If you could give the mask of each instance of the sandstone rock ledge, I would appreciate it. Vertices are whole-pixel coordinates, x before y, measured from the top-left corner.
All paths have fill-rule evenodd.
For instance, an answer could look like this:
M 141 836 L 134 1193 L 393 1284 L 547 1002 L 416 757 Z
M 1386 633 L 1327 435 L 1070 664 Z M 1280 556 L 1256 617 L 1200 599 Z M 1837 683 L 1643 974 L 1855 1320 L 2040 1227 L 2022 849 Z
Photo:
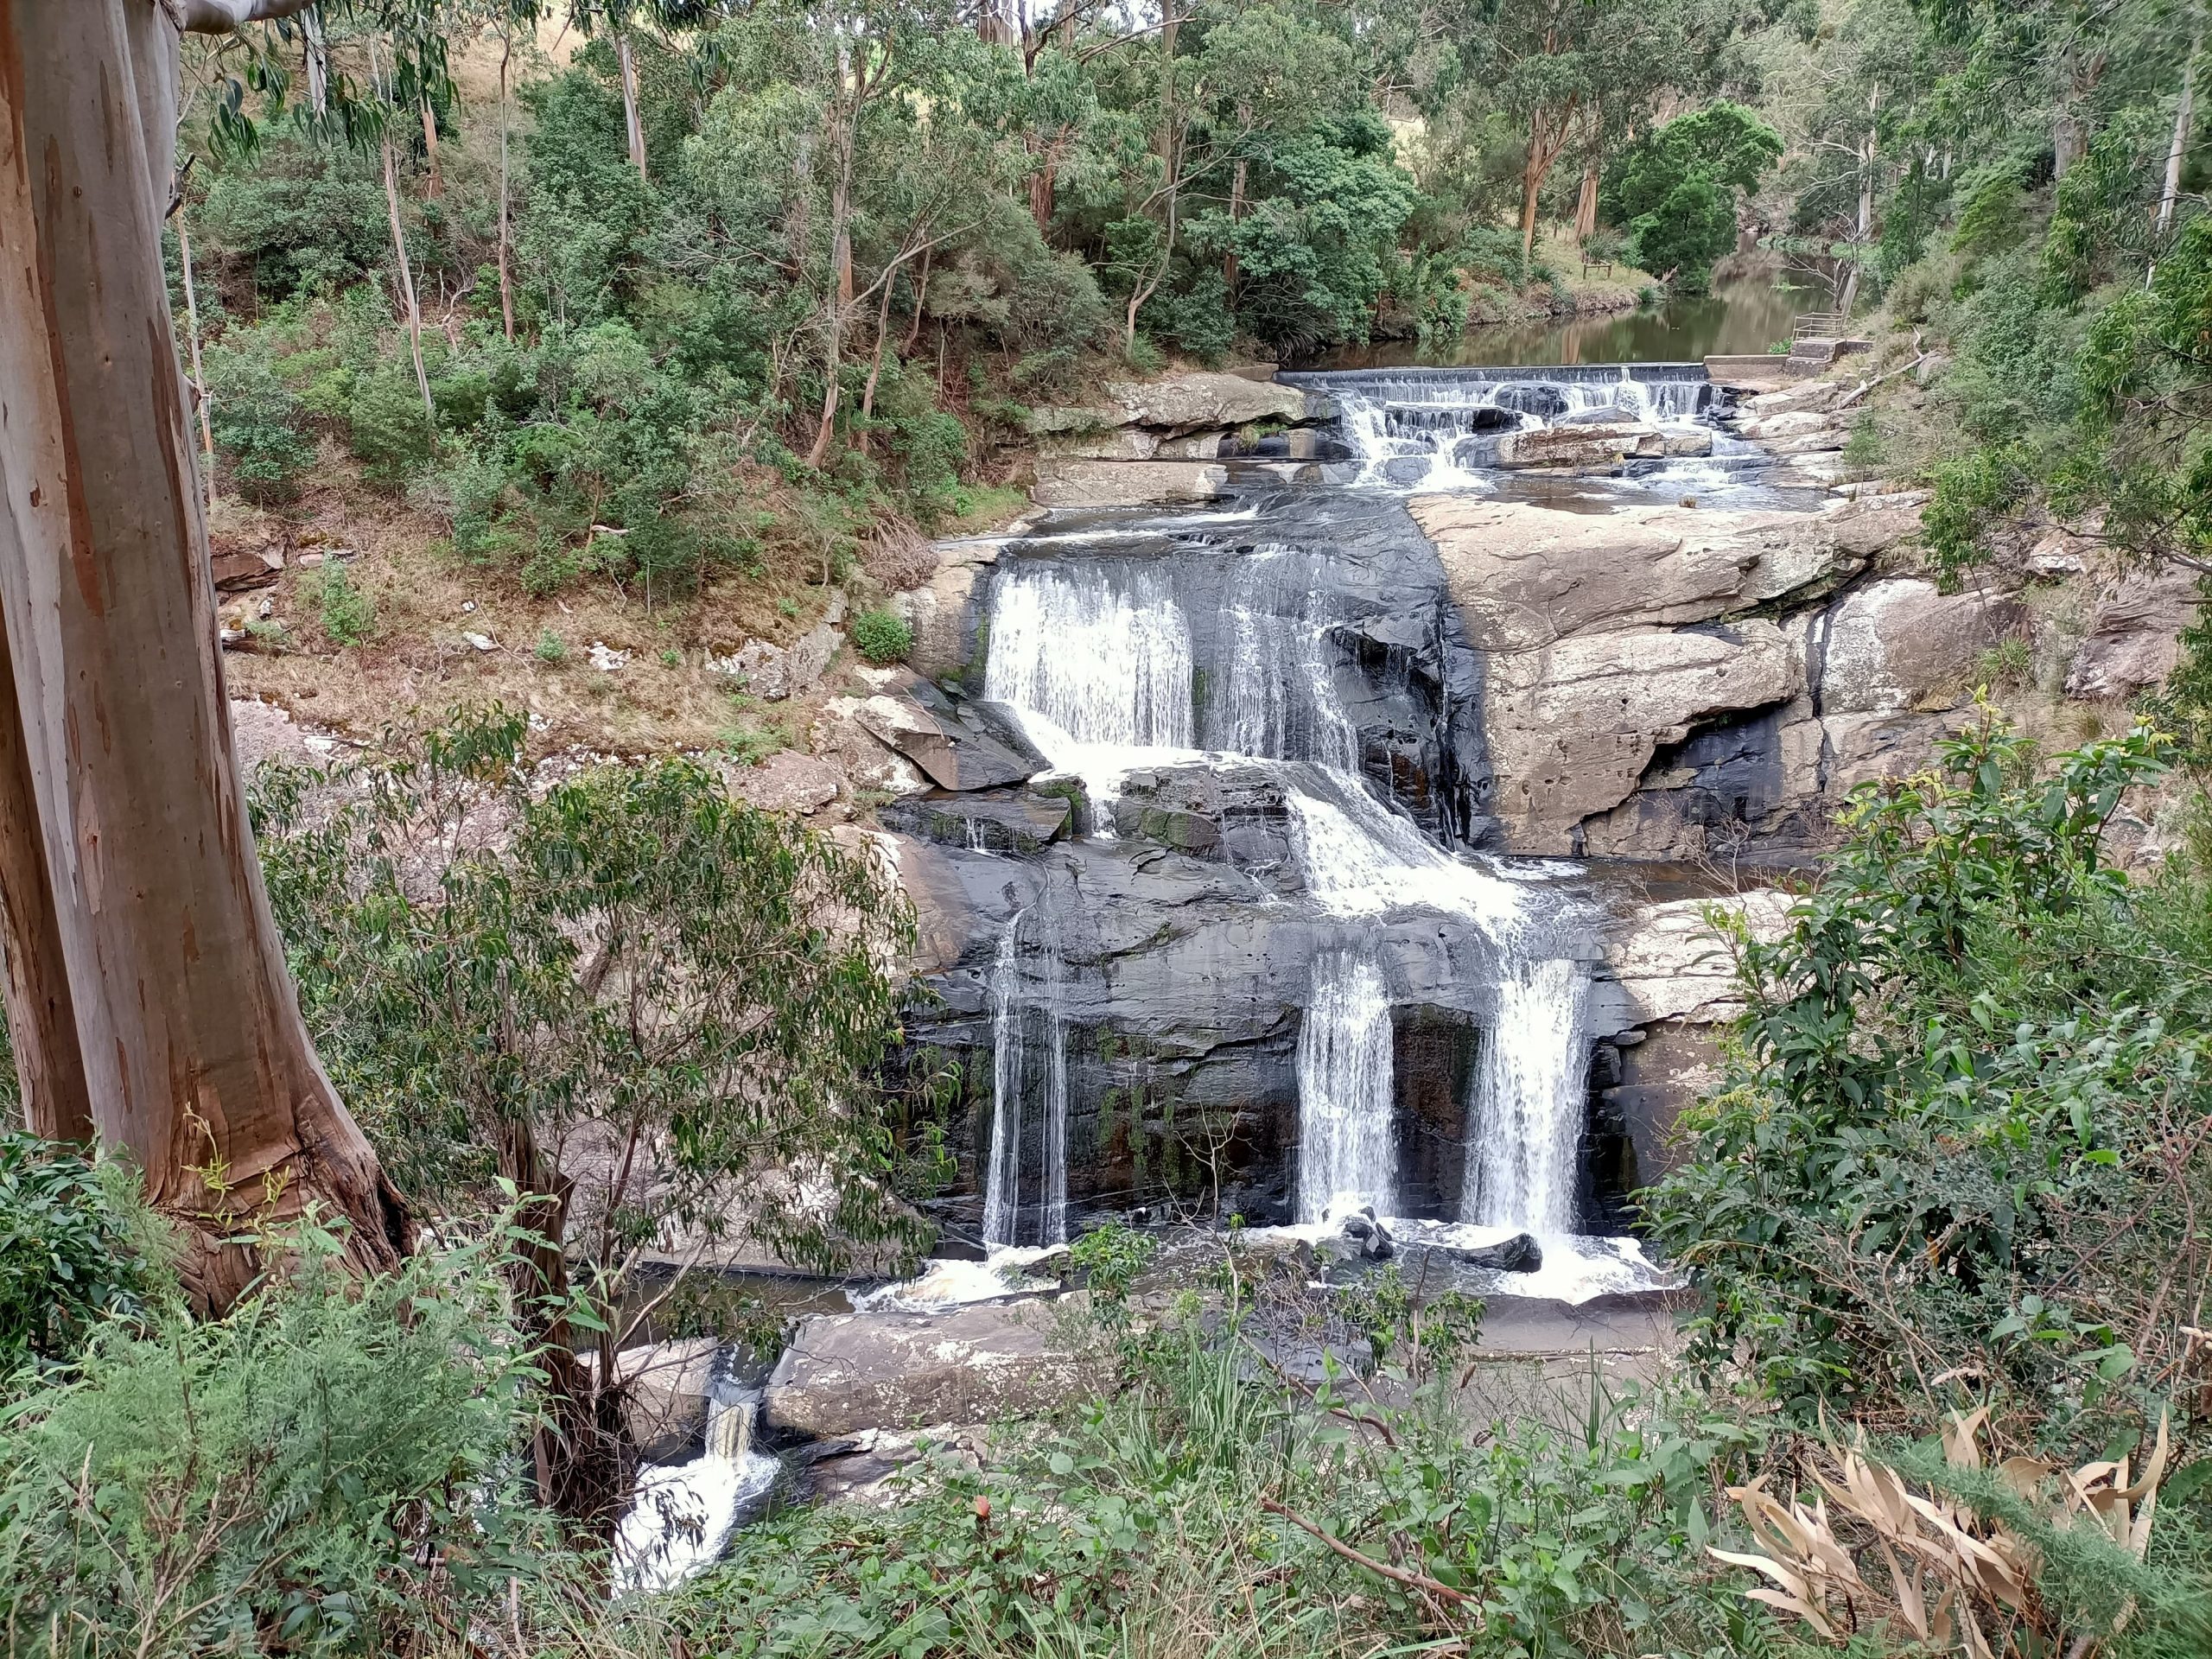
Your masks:
M 1924 761 L 1984 652 L 2025 626 L 2025 609 L 2008 594 L 1942 594 L 1918 578 L 1870 579 L 1870 571 L 1918 534 L 1917 502 L 1877 496 L 1815 514 L 1637 506 L 1593 515 L 1471 496 L 1416 496 L 1410 510 L 1436 548 L 1471 642 L 1485 653 L 1484 724 L 1496 778 L 1494 810 L 1516 852 L 1692 858 L 1721 848 L 1793 860 L 1821 845 L 1834 802 L 1859 781 Z

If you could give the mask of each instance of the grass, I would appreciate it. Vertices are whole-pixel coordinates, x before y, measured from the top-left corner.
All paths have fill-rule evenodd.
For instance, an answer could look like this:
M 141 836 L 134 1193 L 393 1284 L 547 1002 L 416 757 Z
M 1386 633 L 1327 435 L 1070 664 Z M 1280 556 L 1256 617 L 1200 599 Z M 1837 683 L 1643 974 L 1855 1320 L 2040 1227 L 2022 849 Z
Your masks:
M 272 702 L 318 726 L 365 736 L 413 711 L 438 711 L 457 702 L 498 701 L 533 714 L 533 745 L 543 753 L 580 746 L 629 755 L 715 747 L 730 722 L 727 678 L 706 671 L 707 654 L 725 655 L 752 638 L 787 645 L 817 624 L 830 598 L 803 569 L 721 580 L 677 604 L 658 596 L 649 614 L 642 597 L 595 579 L 552 596 L 532 598 L 508 570 L 473 567 L 441 550 L 432 522 L 359 482 L 351 461 L 326 454 L 308 491 L 279 516 L 223 499 L 213 526 L 221 541 L 240 546 L 289 545 L 288 567 L 276 583 L 248 597 L 273 601 L 271 619 L 251 626 L 259 649 L 226 654 L 232 694 Z M 345 547 L 357 553 L 346 567 L 346 587 L 373 626 L 373 634 L 340 650 L 329 635 L 317 571 L 298 568 L 299 552 Z M 594 639 L 632 654 L 628 665 L 613 675 L 575 671 L 583 645 Z M 786 707 L 789 730 L 804 730 L 818 702 L 844 691 L 842 671 Z M 488 635 L 500 648 L 478 652 L 461 637 L 466 632 Z

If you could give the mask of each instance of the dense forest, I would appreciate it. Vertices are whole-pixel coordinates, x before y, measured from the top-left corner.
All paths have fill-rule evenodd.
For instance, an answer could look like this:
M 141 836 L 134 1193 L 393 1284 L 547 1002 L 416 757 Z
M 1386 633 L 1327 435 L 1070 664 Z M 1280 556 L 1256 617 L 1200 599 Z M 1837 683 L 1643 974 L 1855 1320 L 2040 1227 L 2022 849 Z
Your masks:
M 1303 365 L 1376 340 L 1440 350 L 1496 321 L 1590 315 L 1781 278 L 1875 346 L 1844 365 L 1863 471 L 1923 486 L 1929 567 L 1953 588 L 2017 563 L 2056 525 L 2126 569 L 2212 573 L 2212 235 L 2194 1 L 1198 0 L 1187 6 L 809 0 L 118 0 L 175 37 L 178 158 L 156 232 L 214 556 L 287 548 L 289 616 L 248 595 L 217 615 L 238 680 L 381 741 L 259 764 L 241 796 L 315 1078 L 359 1143 L 353 1196 L 303 1185 L 188 1106 L 149 1153 L 124 1088 L 73 1116 L 38 1023 L 33 908 L 9 862 L 10 1021 L 24 1077 L 0 1141 L 0 1593 L 10 1654 L 1619 1655 L 2183 1656 L 2212 1651 L 2212 625 L 2199 625 L 2127 732 L 2033 743 L 1987 704 L 1912 777 L 1864 790 L 1778 937 L 1731 938 L 1745 1009 L 1672 1173 L 1635 1197 L 1643 1234 L 1693 1277 L 1681 1362 L 1647 1385 L 1588 1388 L 1571 1422 L 1505 1404 L 1470 1427 L 1477 1305 L 1385 1275 L 1322 1312 L 1298 1267 L 1224 1226 L 1167 1289 L 1151 1234 L 1107 1226 L 1076 1241 L 1089 1403 L 918 1458 L 892 1503 L 788 1507 L 735 1534 L 725 1560 L 664 1592 L 623 1583 L 610 1549 L 643 1466 L 613 1365 L 640 1331 L 709 1329 L 712 1311 L 640 1269 L 652 1240 L 731 1230 L 791 1266 L 883 1275 L 927 1250 L 957 1076 L 895 1052 L 915 914 L 874 846 L 733 800 L 722 774 L 795 741 L 785 717 L 713 677 L 730 639 L 798 636 L 832 605 L 870 664 L 905 657 L 918 549 L 1012 519 L 1051 413 L 1173 368 Z M 56 0 L 0 0 L 1 187 L 26 180 L 24 17 Z M 464 594 L 494 702 L 419 686 Z M 1363 1363 L 1300 1377 L 1245 1330 L 1309 1319 Z M 618 619 L 652 643 L 619 695 L 573 663 Z M 2112 844 L 2131 811 L 2175 827 L 2157 861 Z M 401 548 L 374 574 L 323 523 Z M 749 1306 L 745 1339 L 772 1351 L 779 1314 Z

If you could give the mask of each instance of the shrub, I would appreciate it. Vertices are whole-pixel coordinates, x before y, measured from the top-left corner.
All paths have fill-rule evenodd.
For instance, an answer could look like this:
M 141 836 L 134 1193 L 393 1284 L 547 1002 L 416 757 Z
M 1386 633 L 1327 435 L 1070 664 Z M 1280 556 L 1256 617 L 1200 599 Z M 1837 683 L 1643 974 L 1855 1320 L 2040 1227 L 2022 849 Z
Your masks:
M 111 1320 L 83 1352 L 74 1381 L 25 1401 L 0 1428 L 0 1597 L 29 1651 L 55 1656 L 129 1651 L 156 1659 L 213 1653 L 389 1652 L 408 1649 L 397 1632 L 435 1628 L 430 1601 L 456 1629 L 503 1606 L 510 1573 L 532 1573 L 539 1544 L 515 1491 L 534 1357 L 511 1320 L 499 1250 L 482 1242 L 413 1256 L 397 1274 L 360 1282 L 339 1265 L 340 1240 L 309 1229 L 292 1236 L 294 1268 L 215 1321 L 196 1323 L 173 1309 L 149 1332 Z M 49 1629 L 68 1632 L 65 1644 L 45 1645 Z
M 880 608 L 857 613 L 849 626 L 849 639 L 861 655 L 872 664 L 886 664 L 902 660 L 913 647 L 913 632 L 910 623 L 893 610 Z
M 316 607 L 322 629 L 332 643 L 342 647 L 361 645 L 372 636 L 375 627 L 375 610 L 372 600 L 355 585 L 345 564 L 334 561 L 303 574 L 300 581 L 302 595 Z
M 0 1130 L 0 1385 L 27 1365 L 41 1366 L 73 1358 L 103 1320 L 143 1315 L 161 1274 L 148 1254 L 153 1237 L 128 1176 L 120 1166 L 105 1160 L 91 1160 L 27 1132 Z
M 2212 1273 L 2212 1247 L 2192 1219 L 2212 1203 L 2212 1166 L 2200 1131 L 2211 1102 L 2212 999 L 2201 976 L 2172 970 L 2208 953 L 2206 876 L 2178 857 L 2147 887 L 2129 881 L 2105 856 L 2103 830 L 2128 791 L 2158 779 L 2165 741 L 2144 730 L 2060 756 L 2044 773 L 2031 746 L 1992 715 L 1942 748 L 1942 772 L 1859 791 L 1847 811 L 1848 842 L 1777 940 L 1735 940 L 1747 1005 L 1729 1087 L 1684 1116 L 1681 1162 L 1646 1198 L 1646 1215 L 1662 1246 L 1698 1270 L 1714 1301 L 1703 1355 L 1730 1368 L 1745 1360 L 1773 1395 L 1805 1411 L 1847 1404 L 1923 1426 L 1947 1403 L 1999 1405 L 2048 1451 L 2082 1458 L 2152 1421 L 2182 1338 L 2163 1313 L 2171 1285 Z
M 433 433 L 409 364 L 391 359 L 355 379 L 346 408 L 350 447 L 372 480 L 396 489 L 428 465 L 433 452 Z
M 533 654 L 538 661 L 551 665 L 557 665 L 566 661 L 569 653 L 565 641 L 550 628 L 542 628 L 533 648 Z
M 293 499 L 300 478 L 314 464 L 315 443 L 305 426 L 303 405 L 275 368 L 266 340 L 250 334 L 235 347 L 227 343 L 211 346 L 206 354 L 205 369 L 210 402 L 208 414 L 219 453 L 227 461 L 238 493 L 256 505 L 276 505 Z

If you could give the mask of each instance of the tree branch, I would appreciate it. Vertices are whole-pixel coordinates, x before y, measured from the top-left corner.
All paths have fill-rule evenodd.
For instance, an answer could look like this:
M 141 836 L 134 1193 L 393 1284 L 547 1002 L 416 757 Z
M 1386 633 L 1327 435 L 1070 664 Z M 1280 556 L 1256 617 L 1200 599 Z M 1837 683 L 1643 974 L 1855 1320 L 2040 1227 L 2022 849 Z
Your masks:
M 168 9 L 185 32 L 208 34 L 230 34 L 251 23 L 289 17 L 306 10 L 315 0 L 164 0 Z
M 1264 1495 L 1258 1500 L 1263 1510 L 1278 1516 L 1318 1539 L 1333 1552 L 1364 1569 L 1417 1591 L 1476 1609 L 1478 1626 L 1482 1622 L 1480 1600 L 1433 1578 L 1373 1559 L 1326 1533 L 1315 1523 Z

